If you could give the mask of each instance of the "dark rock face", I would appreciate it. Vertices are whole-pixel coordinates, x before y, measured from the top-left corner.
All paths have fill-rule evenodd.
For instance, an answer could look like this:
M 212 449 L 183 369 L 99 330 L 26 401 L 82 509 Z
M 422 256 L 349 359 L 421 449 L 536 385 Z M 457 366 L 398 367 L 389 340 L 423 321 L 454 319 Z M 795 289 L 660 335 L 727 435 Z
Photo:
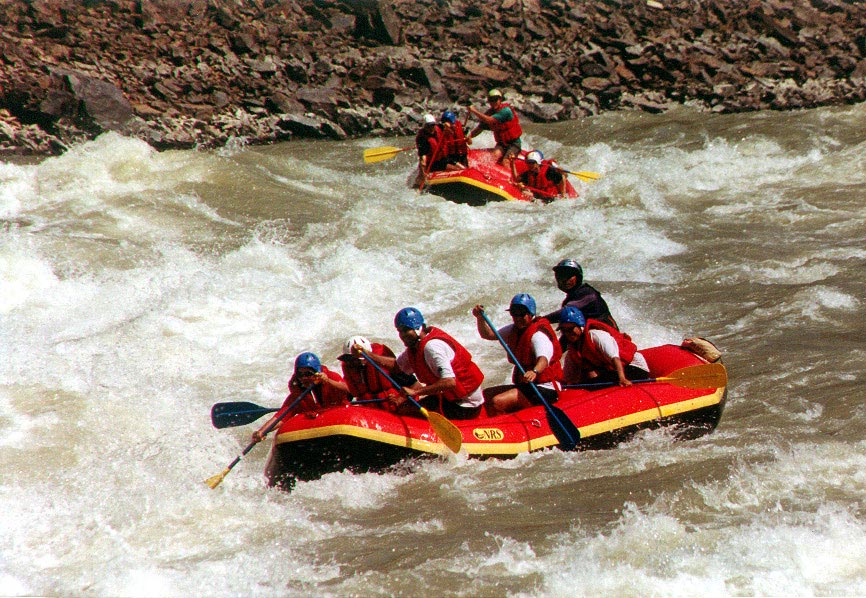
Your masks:
M 0 4 L 0 154 L 51 154 L 109 129 L 142 138 L 158 148 L 216 146 L 235 136 L 259 144 L 298 136 L 330 138 L 415 133 L 423 113 L 463 108 L 471 101 L 482 105 L 486 89 L 499 87 L 527 121 L 546 122 L 578 118 L 608 110 L 631 109 L 658 112 L 683 102 L 716 112 L 803 108 L 863 101 L 866 96 L 866 4 L 855 0 L 744 0 L 736 2 L 697 2 L 693 0 L 610 0 L 588 3 L 557 0 L 116 0 L 33 0 Z

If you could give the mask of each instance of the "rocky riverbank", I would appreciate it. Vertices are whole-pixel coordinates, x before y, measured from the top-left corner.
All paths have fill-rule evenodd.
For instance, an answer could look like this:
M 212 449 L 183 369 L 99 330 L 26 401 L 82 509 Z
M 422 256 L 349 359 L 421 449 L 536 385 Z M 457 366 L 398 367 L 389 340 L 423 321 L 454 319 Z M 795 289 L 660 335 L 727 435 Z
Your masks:
M 0 155 L 57 154 L 72 144 L 111 130 L 139 137 L 158 148 L 215 147 L 235 137 L 257 144 L 299 137 L 337 138 L 414 133 L 423 113 L 483 103 L 486 88 L 501 88 L 527 121 L 553 121 L 578 118 L 608 110 L 631 109 L 659 112 L 681 102 L 718 112 L 800 108 L 860 102 L 866 98 L 866 3 L 838 0 L 607 0 L 588 3 L 560 0 L 268 0 L 33 0 L 0 3 Z

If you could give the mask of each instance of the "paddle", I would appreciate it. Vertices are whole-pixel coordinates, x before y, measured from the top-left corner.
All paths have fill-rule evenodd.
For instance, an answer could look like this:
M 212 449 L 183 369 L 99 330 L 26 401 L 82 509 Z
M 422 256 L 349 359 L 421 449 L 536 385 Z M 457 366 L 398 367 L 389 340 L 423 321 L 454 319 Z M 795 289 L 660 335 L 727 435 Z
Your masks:
M 411 146 L 400 148 L 389 146 L 383 146 L 385 147 L 371 148 L 364 151 L 363 155 L 365 163 L 373 163 L 388 160 L 394 157 L 399 153 L 413 149 L 416 146 Z
M 534 383 L 530 382 L 529 384 L 544 407 L 546 412 L 548 424 L 558 441 L 560 446 L 564 450 L 569 451 L 575 448 L 580 437 L 579 430 L 562 410 L 550 404 L 540 392 Z M 520 373 L 525 375 L 525 371 L 499 333 L 497 329 L 482 309 L 481 314 L 485 321 L 494 333 L 502 346 Z
M 462 444 L 462 434 L 458 428 L 450 421 L 439 413 L 434 412 L 430 412 L 419 403 L 410 395 L 391 376 L 385 372 L 383 368 L 364 352 L 362 352 L 362 356 L 400 392 L 415 405 L 429 422 L 431 427 L 436 433 L 442 441 L 452 452 L 457 453 L 460 451 Z
M 265 414 L 275 412 L 279 410 L 278 408 L 270 408 L 264 407 L 248 402 L 226 402 L 214 404 L 211 411 L 211 418 L 213 426 L 219 429 L 229 427 L 241 426 L 255 421 Z
M 719 363 L 711 363 L 685 367 L 675 371 L 667 376 L 652 378 L 632 380 L 633 383 L 666 382 L 675 386 L 694 389 L 711 388 L 719 388 L 727 385 L 727 376 L 725 367 Z M 618 381 L 607 382 L 589 383 L 573 385 L 566 385 L 562 388 L 572 389 L 585 388 L 602 388 L 619 385 Z
M 253 441 L 229 464 L 227 468 L 218 474 L 208 478 L 205 482 L 211 489 L 215 489 L 222 481 L 225 477 L 259 441 Z M 274 429 L 292 410 L 303 398 L 313 390 L 315 384 L 311 384 L 286 408 L 282 409 L 282 414 L 273 421 L 265 430 L 262 436 L 264 437 Z
M 590 171 L 577 171 L 577 172 L 560 168 L 556 168 L 559 170 L 575 176 L 580 179 L 586 182 L 596 181 L 602 176 L 598 173 Z

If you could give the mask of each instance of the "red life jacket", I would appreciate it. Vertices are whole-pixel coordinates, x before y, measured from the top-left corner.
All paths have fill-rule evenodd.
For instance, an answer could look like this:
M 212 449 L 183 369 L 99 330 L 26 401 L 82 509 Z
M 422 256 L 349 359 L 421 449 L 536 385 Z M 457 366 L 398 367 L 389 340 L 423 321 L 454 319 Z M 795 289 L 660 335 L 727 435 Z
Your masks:
M 609 333 L 617 343 L 622 364 L 627 365 L 632 361 L 637 350 L 636 344 L 631 340 L 630 336 L 600 321 L 589 319 L 578 342 L 579 350 L 579 356 L 574 356 L 591 365 L 595 368 L 610 370 L 614 369 L 614 364 L 594 345 L 589 336 L 590 330 L 601 330 Z M 570 348 L 569 353 L 574 350 Z
M 397 393 L 392 384 L 372 365 L 362 358 L 361 362 L 356 361 L 352 363 L 342 362 L 342 370 L 344 379 L 352 396 L 359 400 L 365 400 L 382 399 Z M 379 343 L 372 343 L 372 354 L 394 357 L 393 352 L 387 347 Z
M 556 335 L 548 320 L 538 316 L 520 335 L 516 340 L 512 337 L 507 343 L 525 372 L 533 369 L 537 359 L 532 347 L 531 337 L 539 330 L 548 336 L 553 346 L 554 352 L 547 366 L 537 377 L 534 383 L 538 384 L 561 381 L 563 377 L 563 372 L 560 360 L 562 356 L 562 351 Z M 522 373 L 515 367 L 512 376 L 512 383 L 517 384 L 522 381 Z
M 330 385 L 322 383 L 315 385 L 311 393 L 300 402 L 295 411 L 302 412 L 343 405 L 349 403 L 350 399 L 349 395 L 344 391 L 339 390 Z M 284 403 L 284 406 L 291 404 L 303 390 L 300 381 L 293 375 L 288 384 L 291 393 Z M 344 379 L 337 373 L 331 371 L 322 365 L 322 372 L 330 379 L 341 383 Z
M 450 129 L 446 128 L 442 129 L 441 145 L 442 149 L 440 153 L 442 158 L 447 159 L 455 158 L 463 162 L 468 153 L 468 148 L 462 124 L 457 120 Z
M 509 121 L 502 123 L 498 122 L 492 129 L 495 141 L 499 144 L 508 145 L 520 138 L 523 132 L 515 109 L 507 103 L 502 103 L 497 111 L 492 109 L 488 111 L 488 115 L 494 114 L 504 108 L 511 108 L 513 117 Z
M 528 169 L 524 174 L 527 185 L 535 195 L 539 195 L 546 199 L 554 199 L 559 193 L 559 187 L 554 183 L 548 179 L 547 174 L 550 168 L 550 161 L 544 160 L 541 164 L 539 170 L 535 173 Z
M 425 384 L 432 384 L 440 379 L 438 375 L 430 370 L 424 358 L 424 348 L 429 341 L 436 339 L 446 342 L 455 351 L 455 356 L 451 363 L 456 377 L 456 387 L 441 394 L 446 400 L 455 401 L 470 394 L 479 388 L 485 376 L 474 362 L 470 353 L 459 342 L 443 331 L 435 327 L 430 327 L 427 333 L 416 346 L 407 349 L 413 370 L 418 379 Z
M 416 146 L 419 156 L 429 156 L 429 161 L 442 156 L 440 146 L 442 134 L 440 127 L 435 125 L 432 132 L 423 127 L 416 135 Z

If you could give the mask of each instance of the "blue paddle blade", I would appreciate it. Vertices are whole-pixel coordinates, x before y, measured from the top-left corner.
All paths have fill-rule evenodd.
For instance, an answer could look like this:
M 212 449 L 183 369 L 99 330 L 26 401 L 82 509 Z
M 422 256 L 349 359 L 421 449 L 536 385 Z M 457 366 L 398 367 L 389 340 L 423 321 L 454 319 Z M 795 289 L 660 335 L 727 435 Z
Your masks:
M 276 412 L 278 408 L 267 408 L 248 402 L 227 402 L 214 404 L 211 411 L 211 418 L 213 426 L 218 429 L 222 428 L 239 426 L 254 422 L 266 414 Z
M 559 447 L 565 451 L 570 451 L 575 449 L 580 438 L 580 432 L 567 415 L 560 409 L 545 402 L 548 423 L 554 435 L 559 442 Z

